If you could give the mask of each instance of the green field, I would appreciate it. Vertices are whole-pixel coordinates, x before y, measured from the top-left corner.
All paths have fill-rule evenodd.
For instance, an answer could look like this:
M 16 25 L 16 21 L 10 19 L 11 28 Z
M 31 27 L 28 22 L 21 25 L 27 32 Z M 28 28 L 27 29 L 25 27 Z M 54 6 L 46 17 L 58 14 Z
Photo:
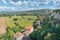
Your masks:
M 33 23 L 37 17 L 35 16 L 23 16 L 23 18 L 20 16 L 13 16 L 10 18 L 11 17 L 6 17 L 7 21 L 7 26 L 13 27 L 17 25 L 14 24 L 15 21 L 19 26 L 25 27 L 26 26 L 32 26 L 33 24 Z M 15 17 L 17 19 L 18 20 L 14 21 Z
M 6 22 L 7 24 L 5 25 L 7 25 L 6 32 L 7 33 L 5 33 L 0 37 L 1 39 L 0 40 L 10 40 L 8 39 L 13 40 L 15 39 L 13 37 L 14 33 L 19 32 L 23 32 L 25 27 L 32 26 L 33 26 L 33 22 L 37 19 L 37 16 L 6 16 L 8 17 L 4 16 L 6 17 L 0 17 L 1 20 L 0 19 L 0 23 L 3 23 L 1 22 L 3 19 L 4 23 L 4 24 L 2 24 L 3 26 Z M 6 26 L 2 27 L 5 28 Z M 6 21 L 7 22 L 4 21 L 5 19 Z

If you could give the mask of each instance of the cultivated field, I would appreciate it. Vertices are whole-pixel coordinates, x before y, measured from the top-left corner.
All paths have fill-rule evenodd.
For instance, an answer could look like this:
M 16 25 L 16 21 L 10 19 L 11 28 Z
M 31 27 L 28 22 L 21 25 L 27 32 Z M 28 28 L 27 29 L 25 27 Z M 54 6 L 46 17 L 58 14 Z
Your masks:
M 9 27 L 13 27 L 22 26 L 20 27 L 32 26 L 33 24 L 33 23 L 37 17 L 35 16 L 14 16 L 8 17 L 10 16 L 6 17 L 0 17 L 0 34 L 2 34 L 6 32 L 6 28 Z
M 0 17 L 0 34 L 2 34 L 6 32 L 7 25 L 7 21 L 5 17 Z

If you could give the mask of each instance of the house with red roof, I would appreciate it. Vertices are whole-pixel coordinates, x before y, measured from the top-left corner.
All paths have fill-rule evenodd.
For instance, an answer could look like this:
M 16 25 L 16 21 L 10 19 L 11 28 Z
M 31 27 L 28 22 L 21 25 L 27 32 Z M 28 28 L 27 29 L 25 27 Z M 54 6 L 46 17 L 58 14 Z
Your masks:
M 24 36 L 25 35 L 20 32 L 18 32 L 14 34 L 14 38 L 17 40 L 22 40 Z
M 33 27 L 31 26 L 27 26 L 29 27 L 25 27 L 25 31 L 23 33 L 19 32 L 18 32 L 14 34 L 14 38 L 17 40 L 22 40 L 24 37 L 24 40 L 28 40 L 30 38 L 31 39 L 29 36 L 30 33 L 33 32 Z
M 31 26 L 27 26 L 29 27 L 25 27 L 25 32 L 22 33 L 26 36 L 28 36 L 32 31 L 33 33 L 33 27 Z

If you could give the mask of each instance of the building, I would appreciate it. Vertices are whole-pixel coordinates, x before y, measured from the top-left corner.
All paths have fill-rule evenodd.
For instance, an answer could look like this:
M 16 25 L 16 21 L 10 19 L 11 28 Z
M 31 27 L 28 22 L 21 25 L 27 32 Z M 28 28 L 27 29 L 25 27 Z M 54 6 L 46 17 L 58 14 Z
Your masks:
M 33 27 L 31 26 L 27 26 L 29 27 L 25 27 L 25 32 L 22 33 L 26 36 L 29 36 L 30 33 L 33 32 Z
M 20 32 L 18 32 L 14 34 L 14 38 L 17 40 L 22 40 L 24 36 L 25 35 Z
M 33 32 L 33 27 L 31 26 L 27 26 L 29 27 L 25 27 L 25 31 L 23 33 L 19 32 L 18 32 L 14 34 L 14 38 L 17 40 L 28 40 L 29 39 L 30 40 L 31 38 L 29 36 L 30 33 Z

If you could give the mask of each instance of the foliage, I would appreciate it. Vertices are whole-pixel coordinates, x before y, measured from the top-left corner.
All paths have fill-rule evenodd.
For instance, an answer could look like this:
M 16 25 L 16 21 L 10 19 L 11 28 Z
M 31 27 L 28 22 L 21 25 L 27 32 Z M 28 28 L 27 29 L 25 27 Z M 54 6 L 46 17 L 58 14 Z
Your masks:
M 13 36 L 15 34 L 13 33 L 19 32 L 23 32 L 21 30 L 25 29 L 24 28 L 20 26 L 13 27 L 9 27 L 9 25 L 6 30 L 8 31 L 2 36 L 1 35 L 1 39 L 0 40 L 15 40 Z
M 42 11 L 43 13 L 43 10 L 45 15 L 45 11 L 43 9 L 41 12 L 40 10 L 36 12 L 34 11 L 27 11 L 26 13 L 22 12 L 23 13 L 19 12 L 11 12 L 11 14 L 9 13 L 3 14 L 5 13 L 1 14 L 0 15 L 1 16 L 8 16 L 6 17 L 7 21 L 7 26 L 8 26 L 6 30 L 8 31 L 3 35 L 0 37 L 0 40 L 16 40 L 13 38 L 13 34 L 17 32 L 23 32 L 24 31 L 24 27 L 27 26 L 32 26 L 34 21 L 36 20 L 34 19 L 37 19 L 36 15 L 37 16 L 38 15 L 43 14 Z M 38 26 L 30 35 L 30 37 L 34 40 L 60 40 L 60 23 L 59 25 L 56 29 L 56 30 L 51 27 L 53 27 L 52 24 L 53 18 L 52 16 L 52 21 L 50 17 L 46 17 L 44 21 L 43 20 L 44 25 L 42 26 Z M 42 16 L 38 16 L 38 19 L 41 18 L 39 17 L 43 18 L 41 20 L 44 18 L 40 17 Z M 13 15 L 17 15 L 17 16 L 13 16 Z M 34 15 L 34 16 L 30 16 L 30 15 Z M 38 13 L 38 14 L 37 15 L 37 13 Z M 20 15 L 21 15 L 22 16 L 20 16 Z M 27 15 L 29 16 L 26 16 Z M 31 21 L 31 19 L 32 19 L 32 20 Z M 18 15 L 19 15 L 19 16 L 18 16 Z
M 26 26 L 31 26 L 33 23 L 34 21 L 35 18 L 36 20 L 36 16 L 24 16 L 24 20 L 21 16 L 7 16 L 9 17 L 5 17 L 7 22 L 7 26 L 6 33 L 1 36 L 0 35 L 0 40 L 15 40 L 13 36 L 15 34 L 13 33 L 20 32 L 24 32 L 25 25 Z M 31 19 L 32 17 L 33 20 L 28 20 L 29 17 Z M 20 19 L 21 19 L 21 20 L 20 21 Z
M 17 21 L 18 19 L 19 18 L 14 18 L 13 21 Z
M 55 24 L 53 27 L 52 23 L 53 25 L 53 18 L 51 21 L 50 18 L 46 18 L 43 22 L 44 22 L 44 25 L 42 26 L 39 27 L 41 28 L 36 28 L 30 35 L 30 37 L 34 40 L 60 40 L 60 24 L 59 23 L 55 23 L 59 25 L 55 27 Z M 52 17 L 51 16 L 51 18 L 52 18 Z M 47 19 L 48 19 L 48 20 L 47 21 Z M 45 22 L 45 20 L 46 20 L 46 21 Z M 38 26 L 37 25 L 37 27 L 38 27 Z

